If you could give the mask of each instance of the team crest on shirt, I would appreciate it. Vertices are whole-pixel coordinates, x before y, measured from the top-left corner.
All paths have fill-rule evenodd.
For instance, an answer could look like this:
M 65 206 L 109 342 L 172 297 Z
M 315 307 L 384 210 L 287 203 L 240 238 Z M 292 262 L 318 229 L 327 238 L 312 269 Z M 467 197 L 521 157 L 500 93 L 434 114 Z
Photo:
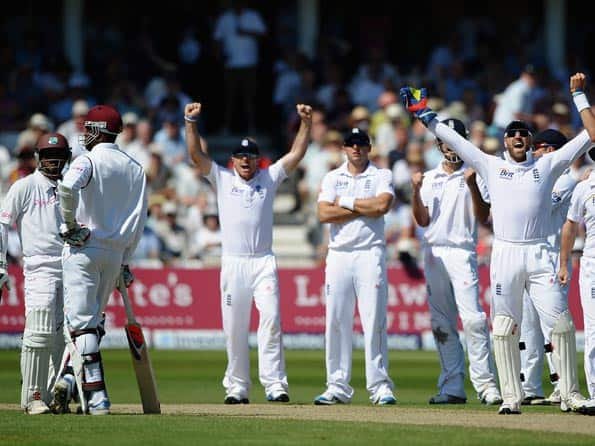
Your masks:
M 537 183 L 541 181 L 541 178 L 539 170 L 537 168 L 533 168 L 535 169 L 532 169 L 532 174 L 534 182 L 538 182 Z
M 254 189 L 255 191 L 261 199 L 264 199 L 265 191 L 262 187 L 261 185 L 256 185 Z
M 561 196 L 558 191 L 552 191 L 552 197 L 551 195 L 552 201 L 552 203 L 558 203 L 560 202 L 562 197 Z
M 338 179 L 335 186 L 337 190 L 339 190 L 344 189 L 348 187 L 349 183 L 347 180 L 344 180 Z
M 502 179 L 512 180 L 514 175 L 514 172 L 509 170 L 505 168 L 500 168 L 499 177 Z

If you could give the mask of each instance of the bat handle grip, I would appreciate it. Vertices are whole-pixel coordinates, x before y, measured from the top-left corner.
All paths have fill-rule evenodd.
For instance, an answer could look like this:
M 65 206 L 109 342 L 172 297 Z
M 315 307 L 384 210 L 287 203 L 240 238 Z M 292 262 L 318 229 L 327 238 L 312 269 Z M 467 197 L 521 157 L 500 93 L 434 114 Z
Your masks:
M 128 293 L 127 289 L 123 284 L 119 283 L 117 288 L 122 297 L 123 302 L 127 316 L 128 320 L 132 322 L 133 321 L 135 321 L 135 319 L 132 307 Z

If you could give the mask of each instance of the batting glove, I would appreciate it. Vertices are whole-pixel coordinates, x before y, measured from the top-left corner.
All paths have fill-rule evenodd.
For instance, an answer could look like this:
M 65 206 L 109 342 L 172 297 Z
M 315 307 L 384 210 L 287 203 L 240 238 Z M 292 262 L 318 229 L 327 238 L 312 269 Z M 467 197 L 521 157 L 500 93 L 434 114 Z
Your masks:
M 135 278 L 133 274 L 130 270 L 128 265 L 122 265 L 120 275 L 119 275 L 117 284 L 116 284 L 118 289 L 120 289 L 120 286 L 127 288 L 131 285 Z
M 417 89 L 408 86 L 406 87 L 402 87 L 399 92 L 402 102 L 406 109 L 416 117 L 421 120 L 426 127 L 428 126 L 430 121 L 438 115 L 427 106 L 428 96 L 426 88 Z
M 90 237 L 90 231 L 87 227 L 81 226 L 77 223 L 76 224 L 69 226 L 63 223 L 60 227 L 60 231 L 59 235 L 68 245 L 79 248 L 84 246 Z
M 4 293 L 4 289 L 9 290 L 10 290 L 10 283 L 8 274 L 5 272 L 1 273 L 0 274 L 0 301 L 1 301 L 3 293 Z

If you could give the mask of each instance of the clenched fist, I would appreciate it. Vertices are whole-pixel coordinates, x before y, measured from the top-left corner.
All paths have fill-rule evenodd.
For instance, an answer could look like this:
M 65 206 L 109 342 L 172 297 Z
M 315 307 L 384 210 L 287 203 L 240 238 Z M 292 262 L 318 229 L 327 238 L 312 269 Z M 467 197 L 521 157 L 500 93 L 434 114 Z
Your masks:
M 194 103 L 190 103 L 185 106 L 185 110 L 184 113 L 186 118 L 189 118 L 195 120 L 197 119 L 201 112 L 201 107 L 202 109 L 201 103 L 196 102 Z
M 411 178 L 411 182 L 413 189 L 418 191 L 421 187 L 423 183 L 423 173 L 421 172 L 417 172 L 413 174 Z
M 312 107 L 308 105 L 304 104 L 297 104 L 296 107 L 297 112 L 300 116 L 301 120 L 311 122 L 312 118 Z

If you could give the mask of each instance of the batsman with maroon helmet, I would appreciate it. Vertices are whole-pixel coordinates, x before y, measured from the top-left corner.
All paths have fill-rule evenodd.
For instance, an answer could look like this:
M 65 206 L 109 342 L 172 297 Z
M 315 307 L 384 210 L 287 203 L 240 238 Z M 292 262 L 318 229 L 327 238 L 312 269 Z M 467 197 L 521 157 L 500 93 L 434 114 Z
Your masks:
M 71 359 L 64 368 L 54 390 L 55 404 L 63 412 L 67 412 L 69 402 L 75 392 L 74 383 L 82 389 L 81 406 L 88 413 L 94 415 L 108 414 L 110 409 L 99 345 L 101 316 L 110 295 L 119 280 L 123 280 L 126 287 L 132 282 L 133 276 L 128 267 L 129 260 L 137 245 L 143 230 L 147 214 L 146 178 L 143 167 L 115 145 L 116 136 L 122 131 L 122 120 L 119 112 L 111 106 L 98 105 L 89 109 L 84 122 L 85 131 L 81 136 L 81 144 L 89 151 L 74 160 L 58 186 L 58 192 L 63 223 L 60 229 L 60 235 L 65 242 L 62 256 L 65 316 L 68 325 Z M 76 376 L 82 377 L 76 382 Z

